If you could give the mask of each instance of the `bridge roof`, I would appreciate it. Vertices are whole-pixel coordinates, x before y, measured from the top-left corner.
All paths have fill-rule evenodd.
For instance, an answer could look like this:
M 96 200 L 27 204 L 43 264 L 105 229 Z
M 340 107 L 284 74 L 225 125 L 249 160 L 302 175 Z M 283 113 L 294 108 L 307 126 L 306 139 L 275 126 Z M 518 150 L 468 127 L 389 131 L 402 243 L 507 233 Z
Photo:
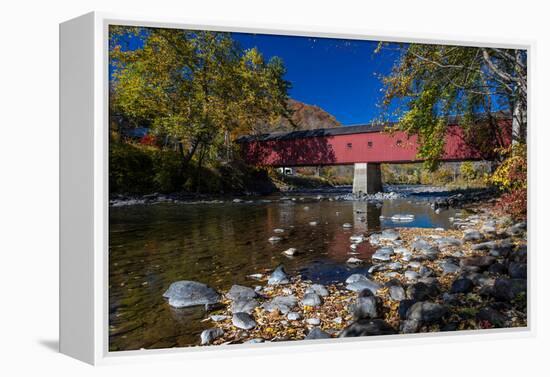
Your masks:
M 284 140 L 300 138 L 319 137 L 354 134 L 363 133 L 380 132 L 387 126 L 383 124 L 367 124 L 365 125 L 360 125 L 344 126 L 333 128 L 316 129 L 306 130 L 299 130 L 287 132 L 281 132 L 267 133 L 256 135 L 248 135 L 242 136 L 237 139 L 238 142 L 257 141 L 280 140 Z
M 304 130 L 300 130 L 285 132 L 266 133 L 255 135 L 244 135 L 237 138 L 236 142 L 265 141 L 298 139 L 314 137 L 323 137 L 341 135 L 357 134 L 379 132 L 383 131 L 386 127 L 390 128 L 396 124 L 394 123 L 374 123 L 372 124 L 361 124 L 331 128 Z M 509 113 L 502 111 L 492 112 L 492 116 L 498 119 L 509 119 L 511 118 Z M 448 125 L 458 124 L 460 120 L 460 116 L 452 116 L 448 118 Z M 483 120 L 487 116 L 483 115 L 479 115 L 479 120 Z

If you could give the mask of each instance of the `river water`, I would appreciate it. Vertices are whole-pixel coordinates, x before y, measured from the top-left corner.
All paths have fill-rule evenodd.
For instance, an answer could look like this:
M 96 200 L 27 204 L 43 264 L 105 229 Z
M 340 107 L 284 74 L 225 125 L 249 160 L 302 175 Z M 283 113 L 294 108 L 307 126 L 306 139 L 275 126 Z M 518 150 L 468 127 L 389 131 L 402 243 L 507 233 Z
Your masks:
M 351 273 L 367 271 L 374 248 L 368 242 L 360 244 L 354 256 L 369 262 L 359 267 L 348 266 L 345 261 L 351 256 L 349 237 L 391 227 L 448 227 L 455 210 L 444 210 L 436 214 L 429 205 L 432 195 L 425 193 L 410 195 L 410 188 L 398 188 L 406 197 L 374 203 L 354 201 L 328 200 L 341 192 L 324 193 L 322 201 L 317 198 L 318 193 L 284 194 L 252 199 L 252 203 L 227 201 L 223 203 L 166 203 L 110 208 L 109 255 L 109 304 L 110 331 L 109 342 L 111 351 L 160 348 L 198 345 L 200 332 L 209 325 L 201 320 L 206 317 L 203 308 L 172 309 L 161 296 L 171 283 L 178 280 L 193 280 L 205 283 L 220 291 L 225 291 L 235 284 L 254 286 L 258 283 L 249 278 L 251 274 L 264 273 L 283 263 L 288 273 L 300 273 L 303 278 L 322 283 L 344 281 Z M 392 222 L 390 218 L 396 214 L 412 214 L 416 216 L 412 222 Z M 291 247 L 298 249 L 301 253 L 290 259 L 281 252 Z M 281 242 L 271 243 L 267 240 L 274 235 L 282 237 Z M 343 223 L 352 223 L 353 229 L 343 229 Z M 275 228 L 284 229 L 283 233 L 274 233 Z

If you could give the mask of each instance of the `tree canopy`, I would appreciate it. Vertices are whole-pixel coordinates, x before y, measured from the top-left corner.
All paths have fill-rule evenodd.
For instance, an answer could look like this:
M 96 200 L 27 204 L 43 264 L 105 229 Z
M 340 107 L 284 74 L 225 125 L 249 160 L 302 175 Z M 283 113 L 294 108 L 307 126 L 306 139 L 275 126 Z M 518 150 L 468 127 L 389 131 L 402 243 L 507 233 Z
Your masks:
M 253 131 L 258 122 L 267 122 L 289 114 L 287 106 L 289 83 L 284 79 L 285 69 L 282 60 L 276 57 L 267 62 L 257 49 L 243 50 L 234 42 L 229 33 L 201 31 L 120 27 L 110 29 L 110 55 L 112 68 L 111 109 L 119 112 L 136 123 L 148 123 L 154 135 L 175 145 L 179 145 L 184 164 L 188 162 L 198 153 L 200 161 L 207 156 L 216 157 L 221 153 L 220 147 L 227 146 L 235 133 Z M 127 48 L 128 40 L 138 41 L 141 45 L 136 48 Z
M 460 115 L 460 123 L 465 127 L 475 127 L 480 115 L 492 128 L 492 132 L 498 132 L 495 119 L 495 112 L 504 110 L 513 115 L 513 140 L 524 144 L 526 138 L 527 94 L 527 55 L 525 50 L 520 50 L 442 45 L 418 44 L 398 44 L 399 56 L 390 74 L 383 77 L 384 91 L 382 102 L 385 118 L 398 118 L 397 128 L 418 136 L 419 144 L 419 157 L 425 159 L 427 168 L 435 169 L 444 150 L 445 130 L 449 116 Z M 378 50 L 385 48 L 395 48 L 395 44 L 380 43 Z M 494 135 L 484 134 L 485 139 Z

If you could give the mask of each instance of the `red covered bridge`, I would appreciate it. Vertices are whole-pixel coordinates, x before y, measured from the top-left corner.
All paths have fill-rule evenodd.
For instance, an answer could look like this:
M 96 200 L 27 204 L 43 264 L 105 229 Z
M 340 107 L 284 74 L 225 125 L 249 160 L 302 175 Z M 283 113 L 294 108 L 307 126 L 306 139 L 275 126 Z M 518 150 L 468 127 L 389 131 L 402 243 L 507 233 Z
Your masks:
M 417 136 L 408 136 L 402 131 L 390 132 L 392 125 L 359 125 L 327 129 L 319 129 L 245 136 L 241 137 L 237 140 L 241 145 L 242 156 L 247 163 L 259 166 L 288 167 L 295 166 L 355 165 L 353 192 L 375 193 L 382 190 L 380 163 L 407 163 L 423 161 L 418 156 Z M 511 118 L 505 115 L 497 115 L 493 123 L 482 119 L 477 121 L 475 127 L 470 127 L 471 132 L 466 132 L 464 127 L 460 126 L 456 118 L 449 120 L 446 132 L 443 161 L 490 160 L 495 158 L 495 148 L 509 145 L 511 141 L 512 123 Z

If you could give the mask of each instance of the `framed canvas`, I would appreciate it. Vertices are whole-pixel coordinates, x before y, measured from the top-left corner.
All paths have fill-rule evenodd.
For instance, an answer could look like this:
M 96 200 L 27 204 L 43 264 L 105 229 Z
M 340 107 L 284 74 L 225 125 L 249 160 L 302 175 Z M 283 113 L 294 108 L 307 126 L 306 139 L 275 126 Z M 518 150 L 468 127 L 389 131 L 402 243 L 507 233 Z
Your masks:
M 450 39 L 349 30 L 325 30 L 303 27 L 199 23 L 91 13 L 60 24 L 60 351 L 91 364 L 150 358 L 204 357 L 316 349 L 325 350 L 411 343 L 458 341 L 533 335 L 531 251 L 528 242 L 528 140 L 533 138 L 529 102 L 529 58 L 533 48 L 530 42 Z

